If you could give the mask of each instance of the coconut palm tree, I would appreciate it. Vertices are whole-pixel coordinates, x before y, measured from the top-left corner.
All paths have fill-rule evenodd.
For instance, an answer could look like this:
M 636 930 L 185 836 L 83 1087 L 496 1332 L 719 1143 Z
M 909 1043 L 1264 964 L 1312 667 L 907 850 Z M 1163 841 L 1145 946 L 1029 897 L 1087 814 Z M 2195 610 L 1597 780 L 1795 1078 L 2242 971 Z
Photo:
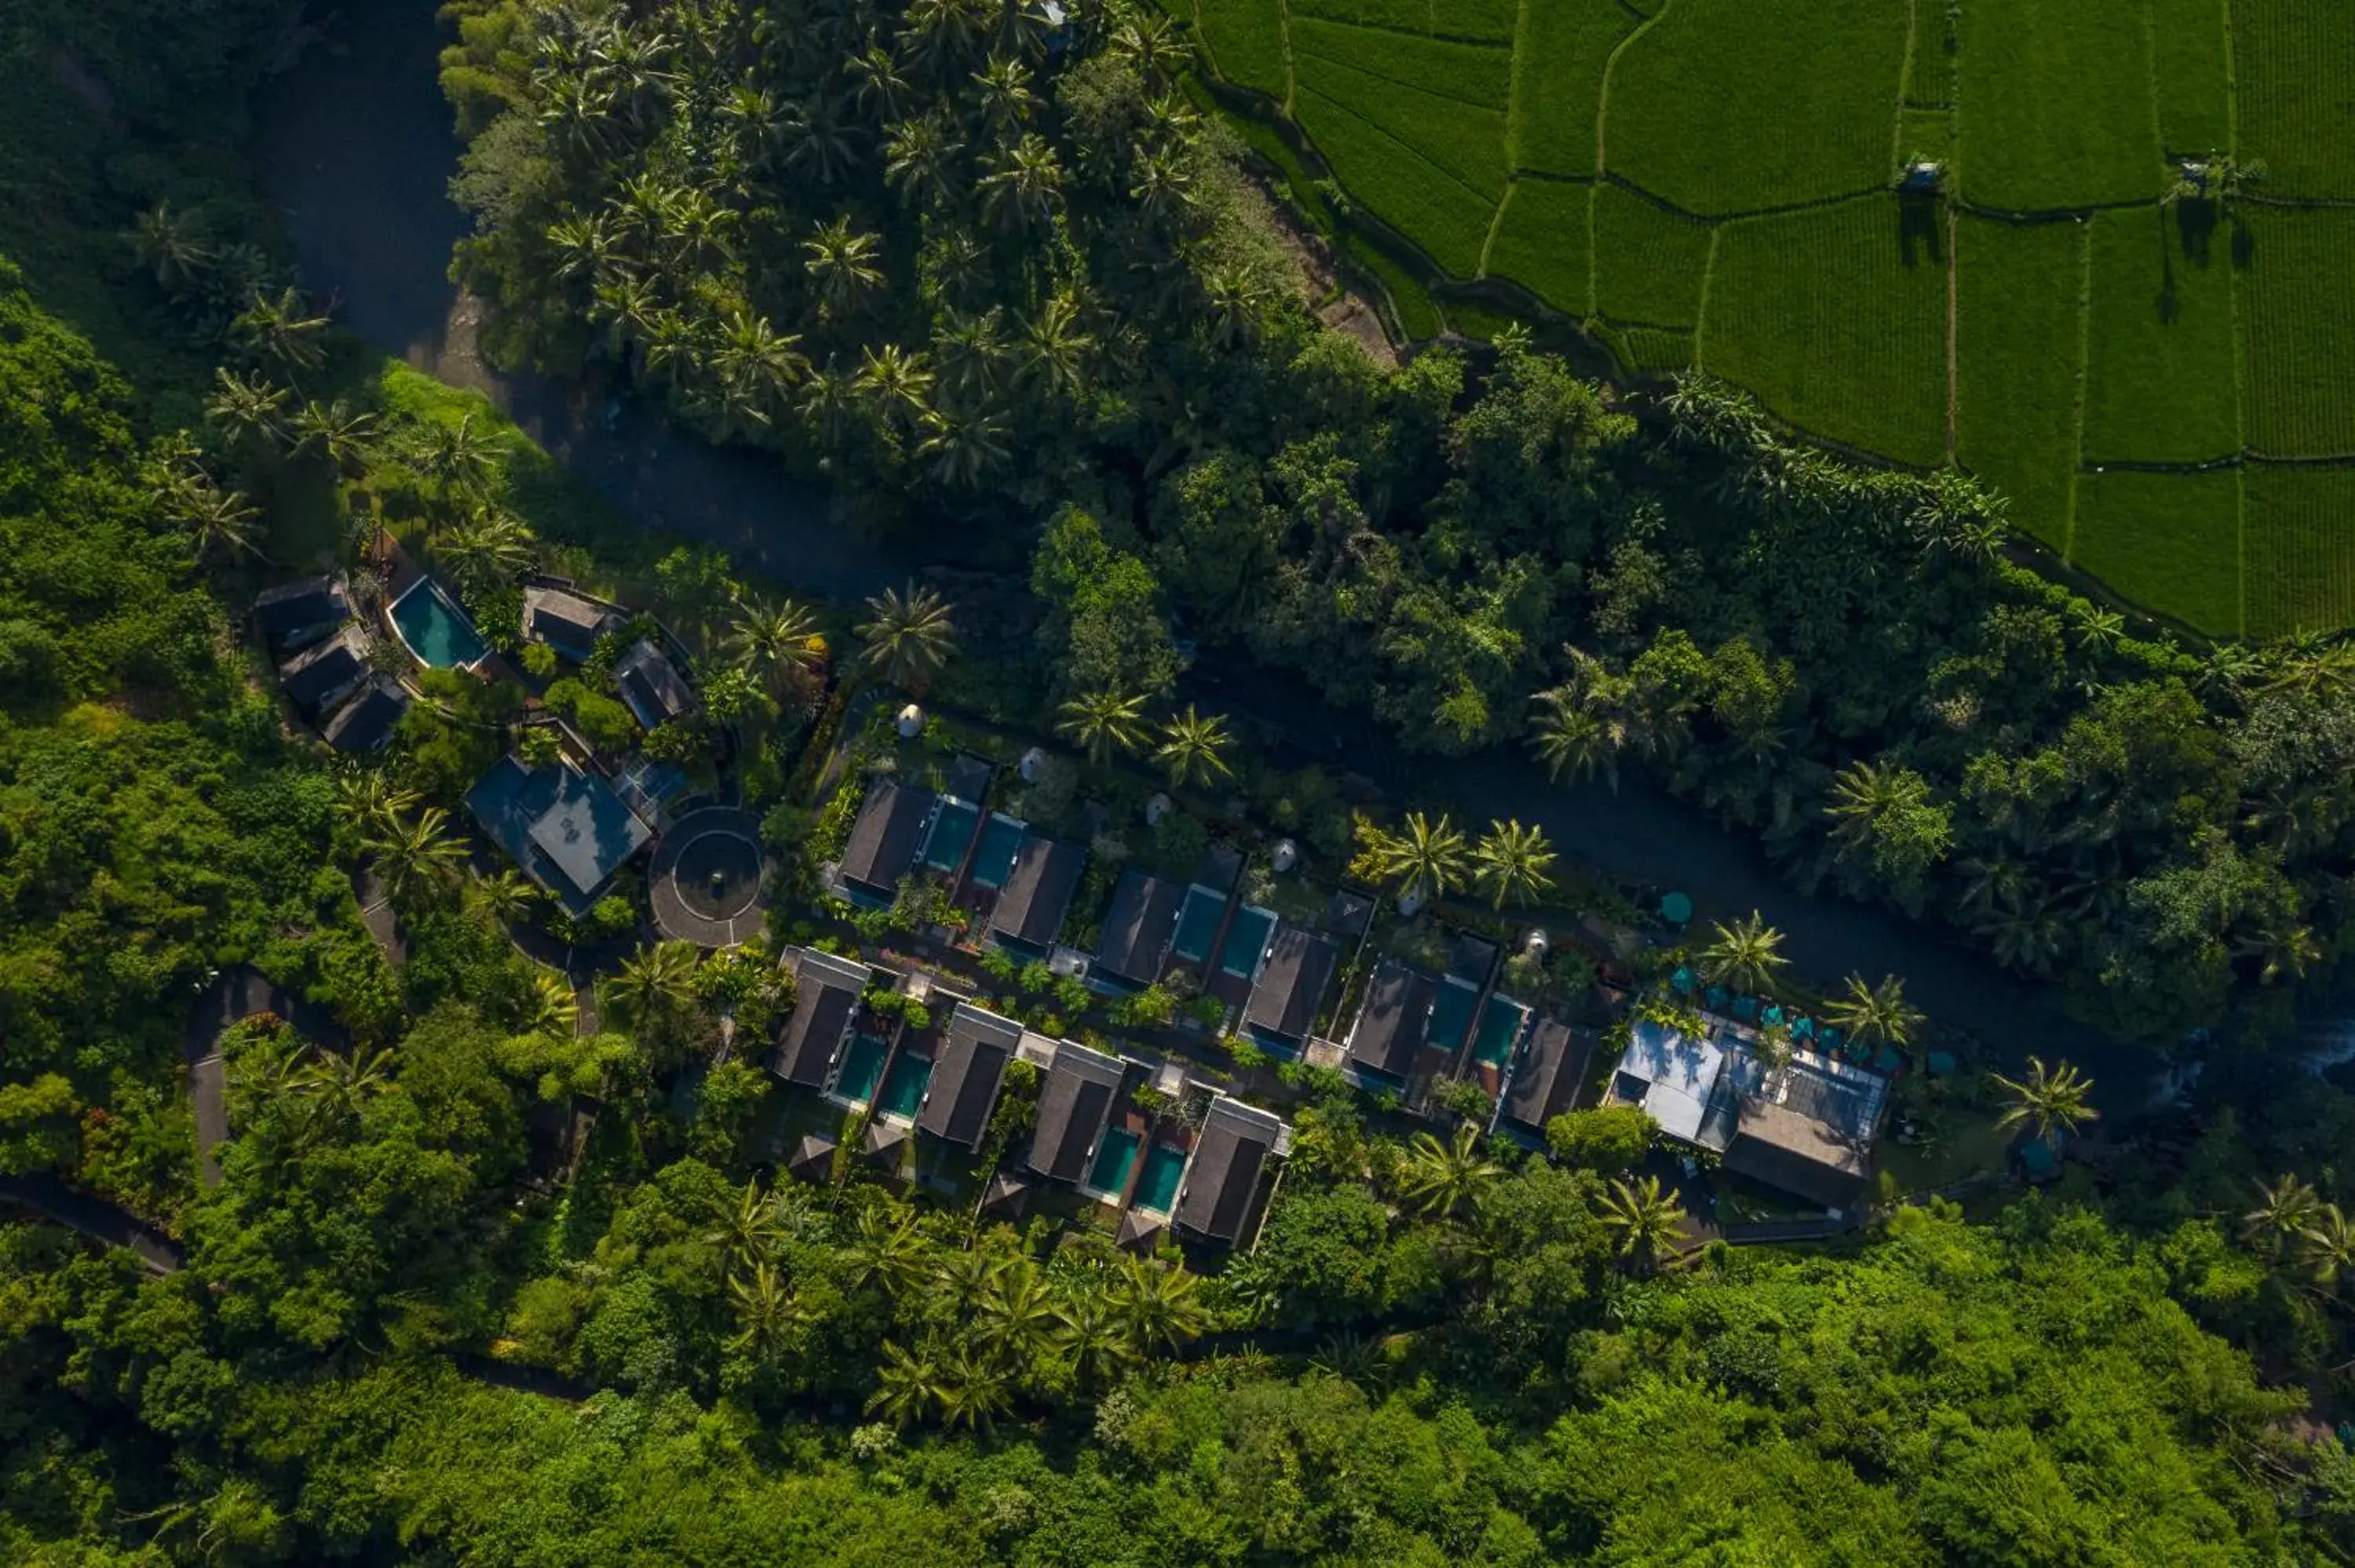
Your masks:
M 622 962 L 617 971 L 606 982 L 607 1011 L 626 1027 L 640 1028 L 687 1007 L 694 998 L 694 980 L 698 962 L 698 949 L 687 942 L 666 940 L 644 948 Z
M 1135 1360 L 1135 1351 L 1107 1295 L 1102 1288 L 1087 1288 L 1071 1293 L 1054 1309 L 1058 1327 L 1051 1340 L 1057 1351 L 1071 1361 L 1077 1382 L 1083 1388 L 1096 1384 L 1115 1366 Z
M 984 217 L 997 227 L 1011 229 L 1044 224 L 1052 218 L 1061 198 L 1063 173 L 1059 156 L 1050 143 L 1035 133 L 1026 133 L 1011 146 L 1003 145 L 982 159 L 984 173 L 979 182 Z
M 781 1269 L 769 1260 L 754 1263 L 749 1270 L 730 1274 L 728 1283 L 731 1308 L 740 1330 L 729 1341 L 729 1348 L 761 1361 L 769 1360 L 789 1345 L 794 1334 L 808 1319 Z
M 962 1347 L 953 1350 L 939 1365 L 934 1387 L 943 1423 L 953 1429 L 960 1425 L 978 1431 L 992 1426 L 996 1417 L 1011 1408 L 1013 1396 L 1012 1381 L 1006 1368 L 992 1358 L 976 1358 Z
M 929 396 L 934 378 L 922 353 L 910 351 L 892 342 L 862 349 L 862 359 L 854 382 L 858 394 L 881 421 L 905 431 L 918 428 L 930 409 Z
M 976 313 L 948 312 L 934 329 L 933 357 L 939 366 L 943 390 L 972 406 L 994 396 L 1010 351 L 1003 331 L 1003 308 L 996 305 Z
M 728 1247 L 732 1260 L 740 1267 L 773 1259 L 784 1234 L 774 1194 L 762 1191 L 757 1179 L 748 1179 L 739 1194 L 739 1203 L 715 1238 Z
M 443 808 L 428 806 L 413 819 L 391 815 L 381 817 L 362 833 L 362 848 L 373 857 L 375 870 L 390 897 L 400 903 L 412 903 L 431 890 L 449 885 L 468 854 L 465 841 L 448 834 L 448 812 Z
M 336 783 L 338 808 L 346 822 L 364 835 L 388 823 L 397 822 L 421 800 L 416 791 L 399 786 L 382 772 L 357 769 L 341 774 Z
M 2240 1227 L 2243 1238 L 2277 1259 L 2300 1238 L 2319 1216 L 2323 1202 L 2312 1186 L 2294 1174 L 2285 1174 L 2270 1184 L 2257 1182 L 2260 1204 L 2241 1217 Z
M 754 425 L 765 428 L 786 404 L 787 395 L 809 372 L 809 360 L 800 352 L 798 335 L 779 333 L 765 316 L 738 306 L 726 315 L 719 339 L 709 353 L 727 400 L 725 410 Z
M 250 355 L 274 361 L 290 372 L 314 370 L 325 363 L 325 351 L 322 339 L 329 323 L 325 316 L 310 316 L 299 291 L 288 286 L 273 297 L 257 291 L 248 309 L 232 323 L 232 336 Z
M 477 879 L 474 885 L 475 896 L 484 913 L 493 920 L 502 923 L 512 923 L 525 918 L 538 903 L 540 889 L 517 870 L 510 867 Z
M 836 317 L 853 311 L 869 292 L 882 286 L 886 278 L 879 264 L 881 238 L 872 231 L 854 230 L 847 215 L 819 225 L 811 238 L 804 242 L 805 265 L 817 292 L 822 316 Z
M 1859 974 L 1849 975 L 1845 994 L 1827 1004 L 1826 1016 L 1860 1044 L 1886 1044 L 1902 1052 L 1909 1048 L 1924 1015 L 1905 1001 L 1902 980 L 1887 974 L 1878 985 L 1869 985 Z
M 1030 120 L 1038 101 L 1029 85 L 1028 69 L 1018 59 L 1001 55 L 993 55 L 982 69 L 972 76 L 973 98 L 981 109 L 985 124 L 994 133 L 1001 137 L 1022 128 Z
M 1144 698 L 1108 689 L 1071 698 L 1061 705 L 1056 731 L 1082 747 L 1090 760 L 1102 767 L 1116 754 L 1135 752 L 1143 747 L 1146 738 L 1142 719 Z
M 1615 1178 L 1601 1201 L 1600 1220 L 1613 1234 L 1615 1249 L 1638 1272 L 1648 1272 L 1675 1237 L 1685 1213 L 1655 1175 L 1646 1175 L 1637 1181 Z
M 151 270 L 158 286 L 172 293 L 180 293 L 209 269 L 216 257 L 205 243 L 203 227 L 196 215 L 174 211 L 167 201 L 141 213 L 130 236 L 142 266 Z
M 972 1250 L 947 1252 L 933 1261 L 930 1272 L 940 1299 L 954 1317 L 962 1319 L 971 1316 L 1011 1266 L 1011 1260 L 1002 1254 Z
M 390 1086 L 391 1054 L 388 1049 L 356 1045 L 346 1052 L 314 1052 L 294 1084 L 295 1092 L 314 1100 L 327 1118 L 346 1123 L 358 1115 L 365 1102 Z
M 239 375 L 225 367 L 217 367 L 215 389 L 203 407 L 207 420 L 221 430 L 232 450 L 257 456 L 272 456 L 282 450 L 291 433 L 284 410 L 290 396 L 286 389 L 273 386 L 258 372 Z
M 1154 758 L 1161 764 L 1173 788 L 1207 787 L 1218 779 L 1232 777 L 1232 769 L 1224 754 L 1231 742 L 1222 715 L 1201 716 L 1191 703 L 1181 715 L 1172 715 L 1163 726 L 1164 742 L 1155 749 Z
M 878 1387 L 866 1403 L 867 1413 L 882 1417 L 900 1428 L 920 1419 L 939 1397 L 939 1372 L 932 1361 L 911 1353 L 893 1341 L 886 1341 L 883 1346 L 884 1362 L 878 1372 Z
M 1085 385 L 1088 360 L 1095 347 L 1095 339 L 1081 327 L 1079 301 L 1069 291 L 1061 289 L 1048 297 L 1038 313 L 1022 323 L 1018 365 L 1024 383 L 1075 396 Z
M 1415 906 L 1465 886 L 1471 863 L 1464 836 L 1444 812 L 1433 821 L 1420 810 L 1409 813 L 1400 833 L 1380 835 L 1372 861 L 1378 878 L 1396 887 L 1401 904 Z
M 474 412 L 468 411 L 453 425 L 435 424 L 430 427 L 427 444 L 420 461 L 420 468 L 435 482 L 445 503 L 457 495 L 479 497 L 486 492 L 495 471 L 497 447 L 483 434 Z
M 565 975 L 550 969 L 538 969 L 517 1033 L 559 1040 L 570 1040 L 578 1033 L 579 1004 L 571 982 Z
M 240 557 L 268 559 L 259 545 L 264 532 L 261 513 L 240 490 L 224 490 L 206 480 L 191 483 L 170 496 L 173 520 L 186 527 L 193 536 L 195 558 L 200 563 Z
M 530 567 L 536 556 L 536 539 L 528 527 L 512 514 L 481 506 L 467 520 L 447 533 L 434 548 L 436 554 L 468 594 L 490 593 L 511 584 Z
M 2009 1094 L 2011 1101 L 1998 1118 L 1998 1127 L 2032 1126 L 2041 1139 L 2057 1153 L 2063 1138 L 2083 1124 L 2098 1118 L 2098 1113 L 2088 1102 L 2093 1083 L 2065 1060 L 2049 1069 L 2040 1057 L 2030 1055 L 2028 1077 L 2019 1082 L 2000 1075 L 1990 1075 L 1994 1082 Z
M 1444 1141 L 1428 1130 L 1416 1132 L 1397 1174 L 1396 1185 L 1402 1200 L 1423 1213 L 1445 1218 L 1476 1207 L 1482 1193 L 1504 1175 L 1503 1167 L 1485 1155 L 1479 1149 L 1480 1128 L 1467 1121 L 1458 1126 L 1451 1141 Z
M 984 1290 L 971 1325 L 975 1341 L 1010 1365 L 1026 1366 L 1053 1342 L 1058 1317 L 1053 1295 L 1036 1266 L 1025 1259 L 999 1272 Z
M 952 608 L 933 588 L 917 588 L 911 582 L 904 593 L 888 588 L 867 601 L 869 619 L 856 629 L 866 645 L 861 658 L 868 668 L 892 683 L 919 693 L 943 666 L 954 650 Z
M 339 397 L 325 405 L 312 399 L 296 413 L 292 425 L 295 435 L 294 450 L 321 458 L 335 473 L 345 478 L 355 478 L 366 470 L 368 448 L 378 424 L 374 414 L 352 408 L 346 399 Z
M 2335 1288 L 2343 1274 L 2355 1269 L 2355 1226 L 2336 1202 L 2324 1202 L 2297 1235 L 2297 1259 L 2317 1286 L 2326 1290 Z
M 1199 1298 L 1199 1277 L 1184 1269 L 1166 1267 L 1134 1255 L 1124 1259 L 1111 1295 L 1112 1310 L 1133 1352 L 1141 1358 L 1159 1351 L 1173 1351 L 1182 1342 L 1199 1337 L 1209 1325 L 1209 1310 Z
M 877 1285 L 894 1297 L 928 1276 L 923 1260 L 924 1244 L 913 1216 L 878 1205 L 860 1213 L 852 1236 L 842 1250 L 855 1286 Z
M 815 669 L 823 662 L 825 645 L 812 610 L 790 599 L 747 598 L 737 603 L 733 622 L 723 645 L 725 652 L 747 673 L 774 695 L 782 695 L 795 673 Z
M 1617 765 L 1620 745 L 1602 719 L 1582 706 L 1576 694 L 1562 687 L 1539 693 L 1534 699 L 1539 710 L 1533 724 L 1530 748 L 1546 766 L 1552 780 L 1582 781 L 1600 774 L 1615 792 L 1618 780 Z
M 1714 923 L 1712 941 L 1699 954 L 1699 966 L 1705 980 L 1742 991 L 1769 992 L 1788 960 L 1780 951 L 1784 934 L 1764 922 L 1762 914 L 1754 909 L 1750 916 L 1731 923 Z
M 1009 453 L 1005 439 L 1007 428 L 1004 417 L 993 411 L 968 414 L 933 408 L 924 416 L 916 455 L 929 463 L 928 472 L 934 482 L 946 486 L 972 488 L 1002 465 Z
M 1870 851 L 1878 824 L 1894 814 L 1925 802 L 1928 793 L 1927 782 L 1910 769 L 1864 759 L 1849 765 L 1837 775 L 1825 810 L 1830 821 L 1827 834 L 1844 854 Z
M 1471 853 L 1476 885 L 1491 895 L 1493 907 L 1500 910 L 1507 902 L 1523 905 L 1533 903 L 1554 885 L 1550 868 L 1557 857 L 1540 827 L 1523 827 L 1516 819 L 1502 822 L 1492 821 L 1489 832 L 1479 839 Z
M 955 193 L 953 173 L 958 147 L 953 132 L 938 119 L 929 116 L 901 122 L 893 130 L 886 144 L 886 182 L 912 206 L 926 209 L 939 208 L 952 200 Z

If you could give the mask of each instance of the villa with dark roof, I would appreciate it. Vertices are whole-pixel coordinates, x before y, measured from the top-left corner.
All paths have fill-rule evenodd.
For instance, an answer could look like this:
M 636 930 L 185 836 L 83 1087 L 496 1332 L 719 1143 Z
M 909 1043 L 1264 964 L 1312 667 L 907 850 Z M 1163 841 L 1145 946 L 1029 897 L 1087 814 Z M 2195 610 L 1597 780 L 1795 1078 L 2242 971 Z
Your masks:
M 1437 992 L 1436 983 L 1429 976 L 1395 959 L 1384 959 L 1372 976 L 1346 1044 L 1348 1059 L 1357 1068 L 1378 1072 L 1401 1083 L 1410 1075 L 1425 1041 Z
M 844 895 L 890 902 L 897 895 L 898 885 L 912 866 L 937 800 L 931 790 L 886 776 L 873 782 L 856 819 L 839 866 L 838 882 Z
M 530 768 L 511 756 L 504 759 L 468 793 L 466 804 L 489 836 L 502 846 L 522 869 L 576 916 L 586 912 L 602 895 L 616 873 L 651 841 L 653 829 L 629 810 L 603 778 L 561 764 Z
M 328 577 L 317 577 L 281 585 L 262 591 L 255 599 L 252 611 L 253 621 L 275 654 L 282 654 L 325 637 L 351 617 L 349 599 L 341 583 Z
M 322 736 L 332 747 L 349 756 L 368 755 L 383 749 L 411 702 L 408 693 L 391 677 L 379 674 L 346 698 L 323 724 Z
M 523 590 L 522 630 L 527 640 L 545 643 L 576 662 L 586 662 L 594 654 L 599 639 L 623 624 L 620 615 L 608 607 L 573 592 L 553 587 L 529 586 Z
M 826 1084 L 832 1065 L 849 1037 L 873 972 L 868 966 L 811 948 L 798 950 L 794 959 L 798 990 L 794 1009 L 780 1028 L 769 1061 L 770 1070 L 785 1082 L 799 1087 L 820 1089 Z
M 1052 1062 L 1040 1090 L 1028 1166 L 1034 1171 L 1060 1181 L 1077 1182 L 1085 1174 L 1120 1096 L 1124 1079 L 1124 1065 L 1120 1059 L 1070 1041 L 1057 1043 Z
M 1281 927 L 1271 942 L 1243 1013 L 1243 1025 L 1263 1040 L 1297 1049 L 1313 1030 L 1325 994 L 1338 964 L 1339 948 L 1329 937 L 1288 926 Z
M 1499 1107 L 1501 1119 L 1526 1133 L 1541 1137 L 1548 1121 L 1572 1108 L 1596 1043 L 1592 1032 L 1577 1031 L 1554 1019 L 1540 1020 L 1530 1032 L 1513 1060 Z
M 1157 979 L 1170 946 L 1179 908 L 1188 891 L 1184 885 L 1132 867 L 1122 874 L 1104 920 L 1093 966 L 1094 974 L 1138 987 L 1149 986 Z
M 1041 952 L 1054 945 L 1081 879 L 1087 854 L 1079 847 L 1034 834 L 1025 835 L 1004 885 L 999 890 L 990 916 L 990 932 L 1000 940 Z
M 971 1151 L 977 1150 L 987 1129 L 1007 1065 L 1020 1046 L 1022 1026 L 966 1001 L 959 1001 L 951 1015 L 915 1121 L 919 1129 Z
M 1285 1134 L 1284 1123 L 1272 1114 L 1220 1095 L 1212 1100 L 1179 1191 L 1174 1218 L 1180 1232 L 1202 1240 L 1231 1245 L 1239 1240 L 1259 1192 L 1263 1172 Z
M 698 708 L 694 694 L 675 665 L 650 640 L 642 640 L 633 645 L 614 668 L 614 680 L 623 700 L 643 726 L 650 732 L 668 721 L 689 717 Z
M 304 716 L 314 719 L 343 695 L 357 687 L 369 674 L 367 657 L 370 641 L 365 630 L 356 625 L 347 625 L 334 637 L 307 648 L 279 666 L 282 689 Z

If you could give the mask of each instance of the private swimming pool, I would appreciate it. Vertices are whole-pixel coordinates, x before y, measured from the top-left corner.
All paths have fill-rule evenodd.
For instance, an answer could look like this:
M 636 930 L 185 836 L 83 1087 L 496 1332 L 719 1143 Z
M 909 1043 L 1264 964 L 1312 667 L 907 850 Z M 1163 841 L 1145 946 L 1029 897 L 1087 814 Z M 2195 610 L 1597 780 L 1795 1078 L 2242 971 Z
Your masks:
M 1124 1128 L 1114 1128 L 1104 1133 L 1085 1184 L 1093 1191 L 1115 1197 L 1124 1190 L 1140 1142 L 1138 1134 Z
M 1173 957 L 1184 962 L 1199 964 L 1207 960 L 1225 902 L 1224 895 L 1198 884 L 1190 886 L 1178 921 L 1171 948 Z
M 922 1100 L 932 1067 L 932 1060 L 911 1051 L 904 1050 L 891 1065 L 875 1105 L 878 1114 L 911 1120 Z
M 942 798 L 922 856 L 922 863 L 930 869 L 952 874 L 962 865 L 967 847 L 973 840 L 979 818 L 978 807 L 954 797 Z
M 1451 978 L 1442 982 L 1433 1008 L 1425 1038 L 1430 1045 L 1452 1053 L 1462 1044 L 1472 1021 L 1472 1011 L 1478 995 L 1475 989 Z
M 1234 916 L 1220 952 L 1219 968 L 1224 974 L 1246 980 L 1254 977 L 1279 919 L 1273 912 L 1256 906 L 1246 906 Z
M 882 1074 L 888 1044 L 883 1039 L 862 1031 L 855 1036 L 846 1053 L 837 1075 L 834 1093 L 838 1098 L 855 1105 L 865 1105 L 872 1099 L 879 1080 Z
M 1187 1151 L 1166 1143 L 1156 1142 L 1147 1153 L 1132 1207 L 1156 1215 L 1165 1216 L 1171 1213 L 1188 1160 Z
M 1475 1059 L 1485 1065 L 1500 1069 L 1510 1057 L 1529 1016 L 1529 1008 L 1501 995 L 1492 994 L 1481 1016 L 1475 1040 Z
M 1012 869 L 1027 828 L 1024 823 L 1001 813 L 992 812 L 982 830 L 969 874 L 973 883 L 994 891 L 1001 887 Z
M 487 644 L 454 600 L 433 579 L 421 577 L 389 606 L 389 614 L 396 632 L 409 652 L 422 664 L 434 669 L 471 668 L 487 654 Z

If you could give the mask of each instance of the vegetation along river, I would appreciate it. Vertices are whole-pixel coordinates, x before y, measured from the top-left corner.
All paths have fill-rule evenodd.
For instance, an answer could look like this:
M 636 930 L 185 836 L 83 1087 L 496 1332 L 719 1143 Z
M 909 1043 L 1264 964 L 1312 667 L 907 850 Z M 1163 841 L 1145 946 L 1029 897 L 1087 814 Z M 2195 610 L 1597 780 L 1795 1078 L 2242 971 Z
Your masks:
M 765 453 L 713 447 L 634 403 L 615 409 L 575 385 L 496 370 L 477 352 L 473 311 L 447 278 L 450 253 L 466 221 L 446 195 L 459 146 L 435 74 L 441 37 L 432 0 L 389 0 L 346 13 L 330 36 L 261 96 L 258 154 L 309 282 L 336 300 L 341 320 L 362 336 L 446 381 L 480 389 L 632 519 L 720 546 L 758 573 L 816 596 L 856 599 L 943 557 L 936 538 L 880 541 L 838 513 L 825 491 L 793 477 Z M 2051 990 L 2025 981 L 1928 928 L 1887 911 L 1796 891 L 1771 868 L 1759 848 L 1646 784 L 1554 786 L 1535 765 L 1508 753 L 1454 760 L 1403 757 L 1374 721 L 1330 708 L 1297 683 L 1231 665 L 1206 701 L 1279 726 L 1305 747 L 1399 793 L 1432 797 L 1476 820 L 1505 816 L 1541 824 L 1561 849 L 1606 873 L 1682 888 L 1716 912 L 1759 910 L 1786 935 L 1785 949 L 1802 971 L 1831 980 L 1851 970 L 1902 975 L 1910 996 L 1934 1017 L 1971 1030 L 2001 1059 L 2065 1056 L 2087 1069 L 2113 1112 L 2137 1105 L 2162 1065 L 2149 1051 L 2100 1037 L 2063 1016 Z

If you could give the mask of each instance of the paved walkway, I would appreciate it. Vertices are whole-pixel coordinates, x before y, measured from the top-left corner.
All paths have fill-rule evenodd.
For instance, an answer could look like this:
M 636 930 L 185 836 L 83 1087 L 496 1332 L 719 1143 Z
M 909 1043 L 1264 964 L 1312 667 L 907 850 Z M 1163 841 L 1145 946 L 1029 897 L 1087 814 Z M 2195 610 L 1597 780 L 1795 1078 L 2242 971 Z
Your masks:
M 0 1202 L 41 1215 L 109 1245 L 124 1247 L 133 1252 L 152 1273 L 169 1274 L 182 1266 L 181 1247 L 155 1228 L 118 1207 L 69 1189 L 52 1174 L 35 1174 L 0 1177 Z
M 350 1042 L 346 1033 L 325 1010 L 277 985 L 252 967 L 240 964 L 223 972 L 190 1013 L 184 1036 L 184 1061 L 196 1126 L 199 1178 L 206 1186 L 218 1183 L 220 1174 L 214 1150 L 228 1135 L 225 1104 L 225 1064 L 218 1048 L 219 1038 L 231 1025 L 265 1012 L 289 1023 L 298 1033 L 324 1047 L 343 1050 Z
M 756 819 L 748 811 L 728 807 L 709 807 L 691 812 L 669 828 L 657 850 L 649 876 L 650 899 L 655 924 L 665 937 L 712 949 L 738 945 L 762 930 L 767 908 L 761 892 L 766 868 Z

